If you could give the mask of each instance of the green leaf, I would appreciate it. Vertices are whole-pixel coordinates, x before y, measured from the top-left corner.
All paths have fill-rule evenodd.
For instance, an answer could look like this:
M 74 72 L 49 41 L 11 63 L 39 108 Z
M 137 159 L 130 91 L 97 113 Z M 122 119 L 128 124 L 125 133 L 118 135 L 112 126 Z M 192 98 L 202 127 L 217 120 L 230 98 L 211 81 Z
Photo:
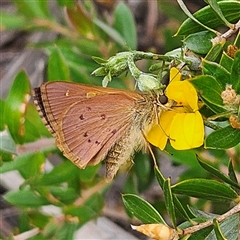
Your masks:
M 225 53 L 227 52 L 223 52 L 222 57 L 221 55 L 220 63 L 218 63 L 222 66 L 230 73 L 232 68 L 233 63 L 233 59 L 229 56 Z
M 60 225 L 58 229 L 55 233 L 53 239 L 63 240 L 70 239 L 74 239 L 74 234 L 76 231 L 79 225 L 78 224 L 78 223 L 66 221 L 62 224 L 64 225 Z
M 35 193 L 33 190 L 29 189 L 24 189 L 26 190 L 21 190 L 9 192 L 4 196 L 4 199 L 11 204 L 20 207 L 40 207 L 40 206 L 49 204 L 49 202 L 44 198 Z
M 211 49 L 212 45 L 211 39 L 215 37 L 215 34 L 211 32 L 207 31 L 203 31 L 201 32 L 195 33 L 188 35 L 188 37 L 184 39 L 184 43 L 186 44 L 186 47 L 194 52 L 201 54 L 205 54 Z
M 205 104 L 200 110 L 201 114 L 205 113 L 205 114 L 207 113 L 208 114 L 207 117 L 211 117 L 212 115 L 224 113 L 226 112 L 226 108 L 225 110 L 224 106 L 218 106 L 214 104 L 213 104 L 207 100 L 203 97 L 202 96 L 202 100 L 203 100 Z
M 214 29 L 222 25 L 222 23 L 219 19 L 216 14 L 210 7 L 211 6 L 206 6 L 195 13 L 192 15 L 202 23 L 207 26 Z M 232 1 L 227 0 L 223 1 L 219 1 L 218 4 L 223 14 L 228 21 L 233 23 L 239 20 L 240 5 L 240 1 Z M 189 35 L 189 34 L 205 30 L 204 28 L 192 20 L 190 19 L 186 19 L 182 24 L 178 30 L 179 31 L 175 34 L 178 35 Z
M 78 168 L 78 167 L 73 164 L 69 161 L 65 161 L 60 164 L 54 167 L 52 171 L 43 175 L 42 176 L 36 184 L 39 185 L 45 186 L 48 185 L 55 185 L 60 183 L 67 182 L 72 179 L 76 175 L 79 173 Z
M 227 240 L 234 240 L 238 239 L 239 235 L 239 214 L 235 214 L 231 216 L 227 218 L 227 219 L 220 223 L 220 227 L 221 231 L 224 235 Z M 206 240 L 214 240 L 216 239 L 215 232 L 213 229 L 212 231 L 206 238 Z
M 42 229 L 44 228 L 51 218 L 51 216 L 47 215 L 44 214 L 36 211 L 31 211 L 33 212 L 28 212 L 28 215 L 31 220 L 31 224 L 33 224 L 33 225 Z
M 230 185 L 235 187 L 239 189 L 240 189 L 240 187 L 237 183 L 233 181 L 227 176 L 221 172 L 217 169 L 201 160 L 199 157 L 197 157 L 198 159 L 199 164 L 206 170 L 224 182 L 230 184 Z
M 5 100 L 4 102 L 1 98 L 0 100 L 0 131 L 3 131 L 5 128 L 5 123 L 4 114 L 5 104 Z
M 122 47 L 125 49 L 126 47 L 126 42 L 119 32 L 117 31 L 116 30 L 105 23 L 101 21 L 98 19 L 94 19 L 94 23 L 110 37 L 117 43 Z
M 74 5 L 75 1 L 73 0 L 57 0 L 57 1 L 60 7 L 61 6 L 72 7 Z
M 196 159 L 196 150 L 176 150 L 169 144 L 168 144 L 165 150 L 169 153 L 171 154 L 171 158 L 174 162 L 186 165 L 192 167 L 190 168 L 194 168 L 198 167 L 198 165 Z
M 94 32 L 94 27 L 93 22 L 89 15 L 87 13 L 85 9 L 84 11 L 82 4 L 80 4 L 76 3 L 74 6 L 66 8 L 66 10 L 65 12 L 68 19 L 72 25 L 80 34 L 88 39 L 95 39 Z
M 190 213 L 186 211 L 186 210 L 183 206 L 182 204 L 177 197 L 173 194 L 173 199 L 175 207 L 179 212 L 182 216 L 183 218 L 189 221 L 191 221 Z
M 234 27 L 233 26 L 232 24 L 228 22 L 221 10 L 219 6 L 217 1 L 215 0 L 207 0 L 208 3 L 211 7 L 217 14 L 220 19 L 221 19 L 223 23 L 230 28 Z
M 14 158 L 14 160 L 9 162 L 5 162 L 1 167 L 0 169 L 0 173 L 2 173 L 14 170 L 19 170 L 27 168 L 27 166 L 29 166 L 35 158 L 36 156 L 36 161 L 41 163 L 38 164 L 41 164 L 42 160 L 43 159 L 42 154 L 38 153 L 30 153 L 32 154 L 28 154 L 20 155 Z
M 48 64 L 48 79 L 49 81 L 62 80 L 70 80 L 70 74 L 68 66 L 62 54 L 59 49 L 60 48 L 55 48 L 49 57 Z
M 232 201 L 238 197 L 238 195 L 236 192 L 226 185 L 213 180 L 201 179 L 189 179 L 191 180 L 186 180 L 178 183 L 172 186 L 172 192 L 176 194 L 182 194 L 193 197 L 205 199 L 215 201 L 219 201 L 228 202 Z
M 25 128 L 24 124 L 26 111 L 30 98 L 30 89 L 31 91 L 29 80 L 25 72 L 24 71 L 20 71 L 16 77 L 15 76 L 14 82 L 7 97 L 5 105 L 4 114 L 5 123 L 7 124 L 10 133 L 15 142 L 18 143 L 22 144 L 24 142 L 25 134 Z
M 211 61 L 216 61 L 220 54 L 222 53 L 224 44 L 223 42 L 216 44 L 212 46 L 212 47 L 209 51 L 205 57 L 206 60 Z
M 2 151 L 16 155 L 16 145 L 14 141 L 11 136 L 7 130 L 5 130 L 0 132 L 0 150 L 2 150 Z
M 35 105 L 31 104 L 29 104 L 27 109 L 25 123 L 26 134 L 25 135 L 25 141 L 31 143 L 36 141 L 39 140 L 40 137 L 45 137 L 49 138 L 52 137 L 52 136 L 47 129 L 42 120 L 40 117 Z
M 114 27 L 121 35 L 124 39 L 131 50 L 136 50 L 137 46 L 137 35 L 135 23 L 133 15 L 128 7 L 125 3 L 121 2 L 117 5 L 117 6 L 114 13 L 115 19 Z
M 235 89 L 235 90 L 239 95 L 240 93 L 240 50 L 235 53 L 234 61 L 232 67 L 231 73 L 231 77 L 230 77 L 233 89 Z
M 202 65 L 203 73 L 204 75 L 208 75 L 213 76 L 216 80 L 221 86 L 222 90 L 224 90 L 227 84 L 231 84 L 232 83 L 230 79 L 230 72 L 229 72 L 222 66 L 217 63 L 208 61 L 204 59 L 203 58 Z
M 216 239 L 219 240 L 228 240 L 223 236 L 223 232 L 222 234 L 218 221 L 215 219 L 213 219 L 214 233 L 215 231 Z
M 209 135 L 207 137 L 205 141 L 205 146 L 206 148 L 219 149 L 227 149 L 236 146 L 240 141 L 240 133 L 239 129 L 235 129 L 230 126 L 227 126 L 227 127 L 216 130 Z
M 67 204 L 73 203 L 73 201 L 75 201 L 79 195 L 77 193 L 73 188 L 65 188 L 61 186 L 48 186 L 48 189 L 51 195 L 55 198 L 62 203 Z
M 206 75 L 202 75 L 194 78 L 189 82 L 192 83 L 200 93 L 202 97 L 211 103 L 217 106 L 223 106 L 223 102 L 221 96 L 221 92 L 223 91 L 222 87 L 214 77 Z
M 19 168 L 19 172 L 21 173 L 21 177 L 22 176 L 26 179 L 28 179 L 32 177 L 34 178 L 34 177 L 39 175 L 42 174 L 42 167 L 45 162 L 45 156 L 41 153 L 37 152 L 29 158 L 31 162 L 31 164 L 29 164 L 29 161 L 23 168 L 23 166 Z
M 136 217 L 141 220 L 144 224 L 151 223 L 159 223 L 166 224 L 162 217 L 161 216 L 154 207 L 147 202 L 136 195 L 130 194 L 126 194 L 122 195 L 123 202 L 126 208 Z
M 19 29 L 22 28 L 26 27 L 27 23 L 23 16 L 16 15 L 0 11 L 0 20 L 1 18 L 0 26 L 1 30 Z
M 176 224 L 175 206 L 174 205 L 172 192 L 171 191 L 170 180 L 169 178 L 165 180 L 163 185 L 163 189 L 165 201 L 165 203 L 168 214 L 170 217 L 172 224 L 174 227 L 175 229 L 176 225 Z
M 132 168 L 137 178 L 137 183 L 138 191 L 141 192 L 142 192 L 148 188 L 153 181 L 154 180 L 153 163 L 152 159 L 150 158 L 149 154 L 143 154 L 142 152 L 138 152 L 135 156 L 134 160 L 134 164 Z
M 158 167 L 155 166 L 154 169 L 155 175 L 159 184 L 162 189 L 163 187 L 163 185 L 166 179 L 164 177 L 160 171 Z
M 30 18 L 34 18 L 51 19 L 52 17 L 49 11 L 48 6 L 48 2 L 47 0 L 35 1 L 24 0 L 18 1 L 20 0 L 14 0 L 14 3 L 20 13 L 24 15 L 25 17 Z
M 238 184 L 238 180 L 235 172 L 233 166 L 232 162 L 230 159 L 228 166 L 228 174 L 231 180 Z
M 91 196 L 83 205 L 79 206 L 75 206 L 71 205 L 66 207 L 64 210 L 64 214 L 69 215 L 76 216 L 78 217 L 81 224 L 82 224 L 92 219 L 98 217 L 104 205 L 104 201 L 102 196 L 100 194 L 96 193 L 92 195 Z

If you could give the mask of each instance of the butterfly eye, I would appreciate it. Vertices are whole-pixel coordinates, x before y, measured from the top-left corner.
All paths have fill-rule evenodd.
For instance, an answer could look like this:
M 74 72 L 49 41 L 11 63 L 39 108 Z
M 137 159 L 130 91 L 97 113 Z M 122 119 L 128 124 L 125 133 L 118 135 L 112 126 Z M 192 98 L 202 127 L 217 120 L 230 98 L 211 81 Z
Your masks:
M 164 105 L 165 104 L 168 102 L 168 97 L 164 94 L 160 96 L 159 99 L 160 103 Z

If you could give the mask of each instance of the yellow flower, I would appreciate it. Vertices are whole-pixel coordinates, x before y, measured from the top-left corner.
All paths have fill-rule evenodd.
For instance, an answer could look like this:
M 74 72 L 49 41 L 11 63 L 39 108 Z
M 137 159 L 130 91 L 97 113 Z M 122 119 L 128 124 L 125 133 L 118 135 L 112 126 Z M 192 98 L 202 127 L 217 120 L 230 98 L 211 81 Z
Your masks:
M 173 108 L 163 111 L 160 115 L 158 123 L 154 123 L 150 130 L 146 136 L 147 140 L 153 145 L 156 146 L 162 150 L 164 149 L 169 138 L 171 146 L 178 150 L 184 150 L 198 147 L 203 144 L 204 134 L 204 126 L 202 117 L 198 110 L 198 98 L 197 93 L 195 89 L 188 80 L 181 81 L 181 75 L 178 69 L 172 68 L 170 72 L 170 82 L 166 89 L 165 93 L 168 98 L 175 101 L 176 103 Z

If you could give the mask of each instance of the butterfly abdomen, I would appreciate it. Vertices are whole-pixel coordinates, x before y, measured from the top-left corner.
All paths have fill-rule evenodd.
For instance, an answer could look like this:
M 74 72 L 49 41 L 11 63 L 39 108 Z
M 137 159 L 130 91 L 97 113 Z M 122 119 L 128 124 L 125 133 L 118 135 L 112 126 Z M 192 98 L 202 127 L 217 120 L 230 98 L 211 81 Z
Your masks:
M 143 148 L 146 144 L 146 142 L 139 127 L 133 123 L 125 133 L 113 146 L 109 151 L 105 159 L 106 165 L 106 178 L 110 180 L 114 177 L 119 168 L 125 163 L 131 161 L 133 158 L 134 152 L 143 149 Z

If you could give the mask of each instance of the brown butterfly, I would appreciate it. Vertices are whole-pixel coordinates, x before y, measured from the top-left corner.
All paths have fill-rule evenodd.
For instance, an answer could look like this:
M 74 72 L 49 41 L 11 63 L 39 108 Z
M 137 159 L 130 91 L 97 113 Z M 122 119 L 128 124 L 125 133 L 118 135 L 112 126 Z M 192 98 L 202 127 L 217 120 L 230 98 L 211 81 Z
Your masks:
M 131 91 L 72 83 L 59 81 L 45 83 L 40 87 L 34 89 L 33 97 L 39 113 L 48 129 L 56 139 L 57 146 L 62 151 L 64 155 L 80 168 L 84 168 L 88 165 L 94 165 L 105 159 L 106 165 L 106 179 L 112 179 L 121 165 L 127 161 L 132 159 L 135 151 L 147 148 L 147 142 L 144 137 L 154 122 L 158 121 L 158 117 L 167 101 L 166 97 L 160 90 L 159 92 L 139 93 Z

